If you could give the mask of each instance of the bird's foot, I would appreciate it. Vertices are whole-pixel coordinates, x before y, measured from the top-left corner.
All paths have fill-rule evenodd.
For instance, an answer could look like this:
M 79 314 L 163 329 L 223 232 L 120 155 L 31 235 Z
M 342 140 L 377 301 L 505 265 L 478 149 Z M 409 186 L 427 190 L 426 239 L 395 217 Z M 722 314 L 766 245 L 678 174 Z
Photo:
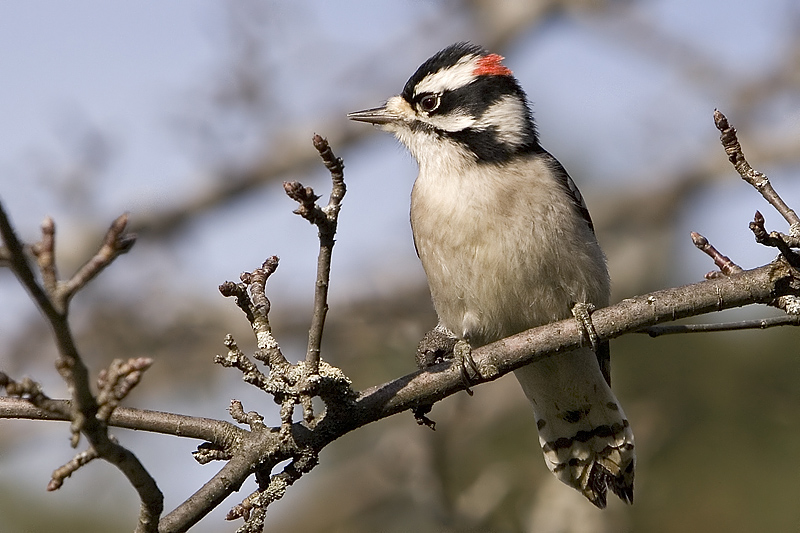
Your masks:
M 422 370 L 434 365 L 442 363 L 454 356 L 454 347 L 458 340 L 451 332 L 439 324 L 425 335 L 419 343 L 417 349 L 416 360 L 418 367 Z
M 454 362 L 460 366 L 461 378 L 465 386 L 465 391 L 471 396 L 473 392 L 470 387 L 474 383 L 476 379 L 481 377 L 479 370 L 471 354 L 471 346 L 466 340 L 458 340 L 453 349 Z M 472 375 L 470 373 L 471 369 Z
M 465 340 L 460 340 L 445 327 L 440 324 L 427 333 L 419 343 L 416 356 L 418 367 L 423 370 L 451 359 L 460 367 L 460 374 L 467 393 L 472 395 L 473 393 L 470 387 L 481 375 L 477 365 L 472 357 L 470 344 Z
M 599 346 L 599 337 L 593 324 L 591 317 L 591 313 L 595 311 L 596 307 L 595 304 L 579 302 L 574 305 L 572 309 L 572 313 L 578 323 L 579 327 L 583 333 L 588 339 L 594 352 L 597 353 Z

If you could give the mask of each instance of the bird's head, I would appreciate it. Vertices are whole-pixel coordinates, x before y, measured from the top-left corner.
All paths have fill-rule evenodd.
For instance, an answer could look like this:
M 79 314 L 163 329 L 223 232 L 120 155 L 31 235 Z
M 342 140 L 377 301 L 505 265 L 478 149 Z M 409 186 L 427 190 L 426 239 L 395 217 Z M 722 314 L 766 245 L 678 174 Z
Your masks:
M 347 118 L 377 125 L 387 131 L 394 133 L 420 163 L 438 153 L 446 153 L 468 158 L 480 163 L 502 163 L 538 148 L 538 139 L 525 93 L 511 72 L 502 62 L 502 57 L 470 43 L 457 43 L 442 50 L 424 62 L 409 79 L 400 94 L 392 97 L 381 107 L 350 113 Z

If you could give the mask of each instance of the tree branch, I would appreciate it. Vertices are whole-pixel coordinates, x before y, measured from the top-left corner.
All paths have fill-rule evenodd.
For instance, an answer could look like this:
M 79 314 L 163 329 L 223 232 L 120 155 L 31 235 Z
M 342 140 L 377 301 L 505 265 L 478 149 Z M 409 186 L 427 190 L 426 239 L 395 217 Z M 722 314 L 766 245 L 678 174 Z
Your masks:
M 715 125 L 720 132 L 720 139 L 730 161 L 736 170 L 745 181 L 753 186 L 784 218 L 790 224 L 790 234 L 796 238 L 800 238 L 800 217 L 783 200 L 775 191 L 766 175 L 752 168 L 745 157 L 737 137 L 736 129 L 728 123 L 727 118 L 719 110 L 715 110 L 714 115 Z
M 304 187 L 298 182 L 284 182 L 284 188 L 288 196 L 301 204 L 294 212 L 317 226 L 320 247 L 318 256 L 313 315 L 309 333 L 306 360 L 308 365 L 309 379 L 313 380 L 318 371 L 323 330 L 328 308 L 327 299 L 330 276 L 331 259 L 341 202 L 346 192 L 343 173 L 344 167 L 342 159 L 334 155 L 327 140 L 315 133 L 313 143 L 328 170 L 331 172 L 332 188 L 328 204 L 324 208 L 315 203 L 319 198 L 310 187 Z
M 105 412 L 100 414 L 101 406 L 91 392 L 89 372 L 78 351 L 68 320 L 68 303 L 73 295 L 119 255 L 128 251 L 135 241 L 135 236 L 124 234 L 127 215 L 120 216 L 107 232 L 103 245 L 93 258 L 69 280 L 63 284 L 58 281 L 55 265 L 55 227 L 51 219 L 46 219 L 42 227 L 42 241 L 31 248 L 38 258 L 44 285 L 39 284 L 26 258 L 24 247 L 18 239 L 4 210 L 0 204 L 0 234 L 10 257 L 10 268 L 30 294 L 53 330 L 59 355 L 56 361 L 56 368 L 66 383 L 72 399 L 70 413 L 72 438 L 70 443 L 76 448 L 81 433 L 85 434 L 91 448 L 67 465 L 54 471 L 52 480 L 48 487 L 51 491 L 60 486 L 64 479 L 92 457 L 100 457 L 119 468 L 139 494 L 141 505 L 136 532 L 156 532 L 159 517 L 163 509 L 163 495 L 154 480 L 132 452 L 121 446 L 108 435 L 107 419 L 115 405 L 104 406 Z
M 702 324 L 669 325 L 651 326 L 638 331 L 640 333 L 645 333 L 652 337 L 656 337 L 671 334 L 696 333 L 721 332 L 755 329 L 766 329 L 774 327 L 787 326 L 800 326 L 800 315 L 785 315 L 783 316 L 744 321 Z
M 741 267 L 735 263 L 728 257 L 719 252 L 704 236 L 696 232 L 691 232 L 691 237 L 694 245 L 713 259 L 716 265 L 721 270 L 707 273 L 705 279 L 710 279 L 719 275 L 729 276 L 744 271 Z
M 117 407 L 108 419 L 108 426 L 202 440 L 223 447 L 233 447 L 248 435 L 247 431 L 229 422 L 215 419 L 177 414 L 159 411 L 122 407 Z M 0 397 L 0 418 L 63 421 L 70 421 L 71 401 L 51 399 L 47 409 L 38 407 L 26 399 L 7 397 Z
M 610 339 L 660 323 L 756 303 L 767 304 L 783 294 L 800 294 L 800 273 L 780 258 L 768 265 L 728 277 L 709 280 L 681 287 L 663 290 L 625 300 L 612 306 L 596 310 L 591 316 L 600 340 Z M 320 424 L 335 434 L 348 431 L 392 414 L 437 401 L 465 388 L 460 376 L 460 369 L 445 363 L 406 376 L 360 393 L 351 410 L 325 420 Z M 557 357 L 558 353 L 580 346 L 582 341 L 582 333 L 574 319 L 566 319 L 518 334 L 474 350 L 472 354 L 481 374 L 476 383 L 492 381 L 522 366 L 545 357 Z

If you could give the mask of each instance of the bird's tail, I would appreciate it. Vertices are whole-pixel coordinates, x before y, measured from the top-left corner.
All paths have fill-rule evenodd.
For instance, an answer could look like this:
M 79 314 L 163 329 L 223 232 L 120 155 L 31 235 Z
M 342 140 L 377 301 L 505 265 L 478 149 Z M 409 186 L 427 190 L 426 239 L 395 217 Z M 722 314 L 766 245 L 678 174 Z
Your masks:
M 632 504 L 635 459 L 633 434 L 627 419 L 599 368 L 595 354 L 588 347 L 549 357 L 519 369 L 515 373 L 526 395 L 533 405 L 542 448 L 548 468 L 563 482 L 576 489 L 600 509 L 605 508 L 608 488 L 624 501 Z

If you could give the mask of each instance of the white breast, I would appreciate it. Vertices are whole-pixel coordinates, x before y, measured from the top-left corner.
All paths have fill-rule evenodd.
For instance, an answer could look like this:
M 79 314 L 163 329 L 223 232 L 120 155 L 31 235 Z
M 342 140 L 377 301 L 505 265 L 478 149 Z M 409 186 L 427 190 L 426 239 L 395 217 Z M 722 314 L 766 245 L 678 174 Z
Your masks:
M 497 172 L 497 167 L 484 165 L 438 165 L 433 161 L 420 161 L 420 173 L 412 192 L 411 219 L 416 246 L 428 279 L 435 307 L 443 325 L 478 346 L 537 325 L 568 317 L 574 302 L 590 302 L 600 306 L 607 304 L 609 285 L 604 259 L 592 231 L 576 213 L 570 199 L 552 176 L 551 170 L 543 159 L 536 158 L 516 171 Z M 442 174 L 443 168 L 457 169 L 456 173 Z

